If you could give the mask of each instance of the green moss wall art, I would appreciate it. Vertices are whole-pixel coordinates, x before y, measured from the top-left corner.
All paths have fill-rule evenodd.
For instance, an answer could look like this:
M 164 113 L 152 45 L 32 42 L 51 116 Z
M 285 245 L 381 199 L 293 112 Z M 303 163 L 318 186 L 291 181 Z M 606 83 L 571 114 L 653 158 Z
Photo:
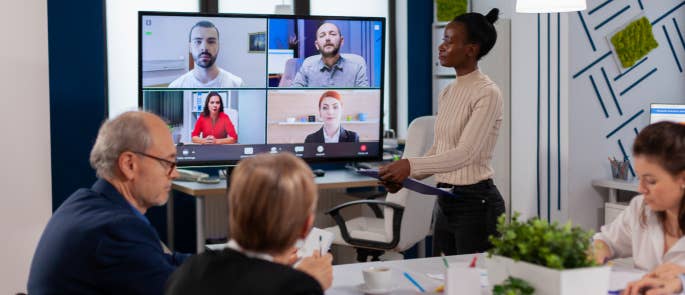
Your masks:
M 462 14 L 466 13 L 468 4 L 467 0 L 436 0 L 436 6 L 437 22 L 446 22 L 451 21 L 455 17 Z
M 659 45 L 655 39 L 652 30 L 652 26 L 646 17 L 642 17 L 625 26 L 623 29 L 611 36 L 610 41 L 614 49 L 614 51 L 623 68 L 628 68 L 632 66 L 638 61 L 645 56 L 652 50 L 658 47 Z

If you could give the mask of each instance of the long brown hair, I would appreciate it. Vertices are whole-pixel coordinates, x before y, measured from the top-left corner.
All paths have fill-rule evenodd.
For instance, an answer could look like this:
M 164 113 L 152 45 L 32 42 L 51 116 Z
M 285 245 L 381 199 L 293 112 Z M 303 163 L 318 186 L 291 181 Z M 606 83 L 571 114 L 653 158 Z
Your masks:
M 637 136 L 633 145 L 633 155 L 646 157 L 653 161 L 669 173 L 672 177 L 676 177 L 685 171 L 685 125 L 671 122 L 658 122 L 650 125 L 643 129 Z M 681 233 L 685 233 L 685 193 L 681 197 L 678 215 L 678 224 Z M 665 212 L 654 212 L 662 225 L 665 220 L 666 216 Z M 643 202 L 642 208 L 642 212 L 640 220 L 642 225 L 646 225 L 645 206 Z

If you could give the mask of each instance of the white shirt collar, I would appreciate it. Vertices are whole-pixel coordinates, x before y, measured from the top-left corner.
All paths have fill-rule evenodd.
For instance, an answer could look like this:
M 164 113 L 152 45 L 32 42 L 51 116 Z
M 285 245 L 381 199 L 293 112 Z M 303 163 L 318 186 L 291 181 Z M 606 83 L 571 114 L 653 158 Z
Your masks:
M 274 260 L 273 256 L 269 255 L 269 254 L 251 251 L 243 249 L 234 239 L 232 239 L 228 242 L 227 247 L 231 249 L 241 253 L 251 258 L 256 258 L 264 260 L 271 262 L 275 261 Z
M 339 126 L 336 132 L 332 137 L 328 137 L 328 135 L 324 127 L 322 130 L 324 135 L 324 142 L 327 143 L 338 143 L 340 135 L 341 127 Z

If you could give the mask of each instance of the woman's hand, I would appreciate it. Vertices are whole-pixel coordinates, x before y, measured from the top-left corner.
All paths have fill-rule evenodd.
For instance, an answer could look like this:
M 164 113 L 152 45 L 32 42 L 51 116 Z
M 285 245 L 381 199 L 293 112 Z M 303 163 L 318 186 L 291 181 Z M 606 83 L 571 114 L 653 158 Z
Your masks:
M 685 267 L 672 263 L 666 263 L 658 266 L 645 276 L 645 278 L 649 277 L 654 278 L 668 278 L 677 277 L 681 274 L 685 274 Z
M 214 144 L 216 140 L 215 140 L 214 136 L 210 135 L 206 137 L 205 136 L 203 143 L 204 144 Z
M 391 183 L 400 184 L 410 176 L 411 169 L 409 161 L 406 159 L 401 159 L 390 164 L 383 166 L 379 167 L 379 176 L 382 182 L 386 182 Z
M 381 181 L 378 183 L 383 186 L 384 186 L 385 190 L 391 193 L 395 193 L 401 189 L 403 188 L 402 184 L 395 183 L 391 182 L 387 182 Z
M 679 277 L 675 276 L 670 278 L 663 278 L 645 277 L 640 280 L 633 282 L 629 283 L 625 290 L 620 294 L 629 295 L 636 295 L 643 294 L 647 295 L 668 294 L 680 293 L 682 290 L 682 283 Z
M 633 295 L 634 294 L 665 294 L 680 293 L 683 289 L 682 282 L 679 275 L 685 273 L 685 267 L 672 263 L 666 263 L 658 266 L 640 280 L 629 283 L 623 294 Z
M 274 256 L 274 262 L 286 265 L 291 266 L 296 262 L 298 258 L 297 255 L 298 248 L 294 246 L 292 248 L 287 251 L 283 254 L 278 256 Z
M 321 286 L 323 290 L 327 290 L 332 284 L 333 277 L 332 266 L 332 256 L 329 252 L 321 257 L 318 251 L 314 251 L 313 255 L 309 257 L 303 258 L 300 264 L 295 268 L 306 273 L 318 281 Z
M 600 240 L 594 240 L 590 252 L 591 257 L 597 264 L 601 265 L 605 264 L 610 257 L 611 257 L 611 253 L 608 246 L 604 241 Z

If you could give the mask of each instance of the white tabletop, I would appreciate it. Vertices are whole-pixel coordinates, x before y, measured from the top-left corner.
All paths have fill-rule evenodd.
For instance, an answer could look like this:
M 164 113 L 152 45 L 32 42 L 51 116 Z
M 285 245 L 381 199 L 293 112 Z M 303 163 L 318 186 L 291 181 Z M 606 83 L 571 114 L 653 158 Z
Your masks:
M 363 294 L 360 288 L 363 281 L 362 270 L 374 266 L 384 266 L 392 269 L 392 280 L 396 287 L 389 294 L 419 294 L 419 290 L 403 276 L 403 272 L 407 272 L 426 290 L 426 294 L 442 294 L 433 291 L 439 286 L 443 285 L 444 281 L 431 278 L 427 274 L 445 274 L 445 266 L 440 257 L 427 258 L 348 264 L 333 266 L 333 285 L 324 293 L 328 295 L 352 295 Z M 644 271 L 633 269 L 632 265 L 623 264 L 618 261 L 613 265 L 610 286 L 611 290 L 620 289 L 629 282 L 636 280 L 645 275 Z M 465 266 L 470 263 L 474 256 L 478 256 L 476 266 L 478 268 L 485 268 L 484 261 L 486 253 L 474 254 L 447 256 L 446 259 L 451 266 L 458 265 Z M 492 286 L 481 287 L 481 294 L 487 295 L 491 294 Z
M 419 290 L 404 277 L 403 272 L 409 273 L 427 292 L 422 294 L 440 294 L 433 291 L 445 282 L 428 277 L 427 274 L 445 274 L 445 266 L 440 257 L 402 260 L 360 263 L 337 265 L 333 267 L 333 283 L 331 288 L 325 292 L 328 295 L 334 295 L 363 294 L 360 287 L 363 282 L 362 270 L 374 266 L 384 266 L 392 269 L 392 279 L 396 287 L 389 294 L 418 294 Z M 468 264 L 472 260 L 474 256 L 478 256 L 477 267 L 484 267 L 482 263 L 485 254 L 470 254 L 466 255 L 447 256 L 446 259 L 451 264 Z M 490 288 L 482 288 L 482 294 L 491 294 Z

